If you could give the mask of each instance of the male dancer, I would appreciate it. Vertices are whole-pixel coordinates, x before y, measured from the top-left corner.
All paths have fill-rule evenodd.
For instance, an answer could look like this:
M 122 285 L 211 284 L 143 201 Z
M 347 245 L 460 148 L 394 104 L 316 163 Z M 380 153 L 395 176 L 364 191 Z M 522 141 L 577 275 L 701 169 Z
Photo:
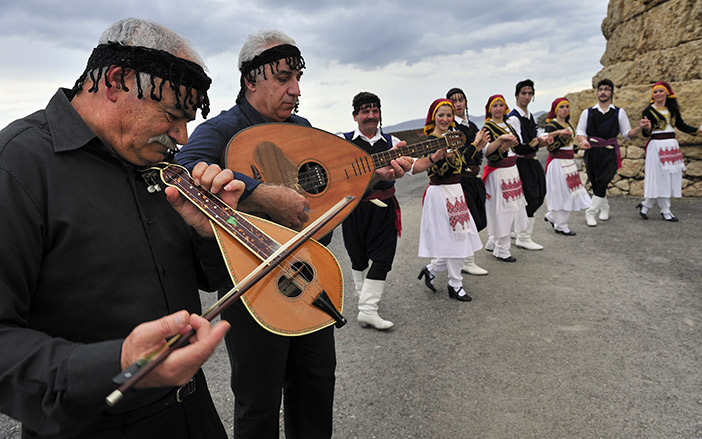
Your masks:
M 485 185 L 479 175 L 483 156 L 483 150 L 477 150 L 473 156 L 465 154 L 466 164 L 461 174 L 460 181 L 470 213 L 474 220 L 478 231 L 484 229 L 488 223 L 485 208 L 486 196 Z M 467 104 L 467 98 L 464 92 L 459 88 L 452 88 L 447 93 L 446 98 L 451 100 L 455 109 L 455 127 L 466 135 L 466 145 L 470 145 L 474 140 L 479 128 L 468 119 Z M 473 275 L 487 275 L 489 272 L 475 263 L 474 255 L 465 259 L 461 271 Z
M 401 229 L 400 208 L 395 193 L 394 181 L 383 180 L 373 185 L 355 209 L 342 223 L 344 243 L 352 263 L 352 273 L 356 291 L 359 295 L 358 310 L 358 320 L 361 326 L 384 330 L 391 328 L 395 324 L 378 316 L 378 305 L 384 290 L 387 273 L 391 270 L 397 244 L 397 239 Z M 396 137 L 383 133 L 379 126 L 381 122 L 381 105 L 379 97 L 370 92 L 361 92 L 354 97 L 352 103 L 353 108 L 352 115 L 358 127 L 353 131 L 341 135 L 370 154 L 386 151 L 401 142 Z M 369 259 L 372 263 L 369 268 Z
M 637 135 L 644 129 L 650 130 L 651 125 L 648 119 L 641 119 L 639 125 L 632 129 L 629 120 L 624 109 L 617 107 L 612 104 L 614 85 L 610 79 L 601 79 L 597 85 L 596 92 L 598 103 L 582 112 L 576 130 L 576 136 L 581 149 L 585 149 L 584 157 L 588 178 L 592 186 L 593 194 L 592 204 L 586 211 L 586 225 L 593 227 L 597 225 L 595 216 L 599 210 L 599 220 L 605 221 L 609 219 L 609 205 L 606 196 L 607 187 L 621 165 L 621 156 L 616 134 L 621 134 L 624 140 Z
M 522 184 L 523 191 L 527 204 L 526 208 L 528 220 L 527 229 L 517 232 L 515 246 L 528 250 L 542 250 L 543 246 L 532 241 L 531 237 L 534 226 L 534 213 L 543 203 L 546 192 L 545 172 L 542 166 L 535 156 L 540 146 L 545 146 L 553 142 L 553 138 L 546 136 L 537 136 L 537 125 L 533 116 L 527 109 L 534 96 L 534 84 L 532 80 L 526 79 L 517 84 L 515 90 L 516 106 L 508 115 L 507 121 L 515 130 L 519 136 L 520 144 L 528 145 L 531 149 L 528 154 L 518 154 L 516 162 Z

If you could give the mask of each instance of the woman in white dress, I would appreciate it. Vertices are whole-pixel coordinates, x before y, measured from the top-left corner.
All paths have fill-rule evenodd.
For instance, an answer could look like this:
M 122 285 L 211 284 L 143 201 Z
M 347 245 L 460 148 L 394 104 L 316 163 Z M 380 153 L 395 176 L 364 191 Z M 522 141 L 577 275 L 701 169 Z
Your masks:
M 526 201 L 523 193 L 522 184 L 516 164 L 517 153 L 520 146 L 516 131 L 505 119 L 505 115 L 509 110 L 503 96 L 498 94 L 490 97 L 486 105 L 486 118 L 483 128 L 489 134 L 490 140 L 486 155 L 487 161 L 482 177 L 486 188 L 486 205 L 488 240 L 486 247 L 499 260 L 505 262 L 516 262 L 516 258 L 510 254 L 510 233 L 512 229 L 519 232 L 525 230 L 528 224 L 526 209 Z M 493 148 L 493 144 L 500 147 Z
M 421 270 L 418 279 L 424 279 L 426 285 L 431 291 L 436 291 L 433 281 L 437 273 L 448 270 L 448 296 L 461 301 L 473 300 L 464 289 L 461 270 L 464 259 L 473 255 L 482 245 L 475 223 L 470 214 L 460 182 L 461 172 L 465 165 L 465 152 L 472 154 L 487 144 L 485 134 L 479 132 L 471 145 L 465 145 L 449 152 L 443 149 L 416 161 L 411 172 L 415 174 L 426 170 L 431 182 L 424 193 L 418 257 L 433 258 L 430 263 Z M 453 103 L 447 99 L 437 99 L 430 106 L 423 131 L 428 137 L 441 138 L 450 130 L 455 128 Z
M 651 121 L 651 131 L 644 130 L 643 135 L 651 138 L 646 146 L 645 174 L 644 185 L 644 201 L 638 204 L 639 213 L 642 219 L 649 219 L 647 214 L 657 200 L 662 218 L 667 221 L 675 222 L 679 221 L 670 210 L 670 197 L 681 197 L 682 177 L 685 167 L 679 145 L 675 137 L 674 127 L 686 133 L 695 135 L 702 132 L 702 126 L 698 129 L 688 125 L 682 119 L 677 101 L 677 97 L 668 83 L 661 81 L 653 84 L 651 104 L 644 109 L 642 113 L 643 117 Z
M 552 104 L 546 122 L 545 132 L 554 139 L 553 143 L 547 147 L 549 152 L 546 167 L 546 201 L 548 209 L 544 219 L 552 224 L 556 233 L 568 236 L 577 235 L 568 228 L 568 221 L 572 211 L 578 211 L 588 208 L 592 202 L 583 185 L 574 158 L 574 130 L 570 122 L 570 102 L 564 98 L 557 98 Z

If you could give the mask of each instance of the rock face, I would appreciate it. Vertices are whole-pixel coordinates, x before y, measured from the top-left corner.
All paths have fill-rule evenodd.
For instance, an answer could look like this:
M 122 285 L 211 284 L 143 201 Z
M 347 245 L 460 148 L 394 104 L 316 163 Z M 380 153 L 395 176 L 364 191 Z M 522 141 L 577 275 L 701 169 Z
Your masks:
M 625 109 L 633 127 L 638 125 L 642 111 L 650 101 L 652 84 L 658 81 L 665 81 L 669 83 L 677 95 L 683 118 L 688 125 L 699 126 L 702 122 L 702 0 L 610 0 L 607 15 L 602 24 L 602 31 L 607 41 L 607 47 L 601 59 L 603 69 L 593 77 L 593 89 L 566 95 L 571 103 L 572 125 L 576 125 L 581 112 L 596 103 L 594 85 L 603 78 L 608 78 L 615 83 L 614 104 Z M 640 136 L 627 141 L 621 139 L 623 164 L 607 193 L 637 196 L 643 196 L 643 147 L 647 140 Z M 676 135 L 682 151 L 687 169 L 683 181 L 683 196 L 702 196 L 702 135 L 694 136 L 684 134 L 676 130 Z

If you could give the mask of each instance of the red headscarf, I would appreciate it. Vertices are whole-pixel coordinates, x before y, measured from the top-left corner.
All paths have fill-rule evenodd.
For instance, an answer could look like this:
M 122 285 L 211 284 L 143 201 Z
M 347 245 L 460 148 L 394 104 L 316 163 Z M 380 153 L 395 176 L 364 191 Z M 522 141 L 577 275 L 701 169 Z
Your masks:
M 569 102 L 566 98 L 562 97 L 554 100 L 552 103 L 550 111 L 546 119 L 547 123 L 551 121 L 556 118 L 556 113 L 558 109 L 563 103 L 570 104 Z
M 677 97 L 674 93 L 671 86 L 666 82 L 664 81 L 660 81 L 653 84 L 652 89 L 652 93 L 656 88 L 661 88 L 665 89 L 667 97 L 668 98 L 676 99 Z M 653 96 L 650 101 L 653 102 Z
M 485 115 L 485 119 L 487 120 L 491 118 L 490 109 L 492 105 L 495 101 L 499 101 L 501 100 L 505 105 L 505 115 L 509 112 L 509 108 L 503 96 L 504 95 L 497 94 L 490 97 L 485 107 L 486 112 Z
M 453 103 L 449 99 L 445 99 L 436 99 L 431 105 L 429 109 L 425 123 L 424 130 L 424 134 L 428 135 L 432 132 L 435 126 L 434 118 L 439 107 L 446 105 L 450 106 L 454 115 L 455 115 L 455 109 Z M 455 127 L 455 122 L 456 121 L 452 120 L 451 125 L 453 127 Z

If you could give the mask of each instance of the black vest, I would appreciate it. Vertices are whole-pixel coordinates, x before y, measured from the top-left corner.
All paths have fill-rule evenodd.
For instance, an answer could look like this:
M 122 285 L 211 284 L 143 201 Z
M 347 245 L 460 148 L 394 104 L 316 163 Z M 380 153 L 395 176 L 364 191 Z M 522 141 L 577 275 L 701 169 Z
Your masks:
M 508 115 L 508 117 L 514 116 L 518 117 L 520 121 L 521 134 L 522 143 L 529 144 L 537 135 L 537 125 L 534 119 L 532 114 L 530 114 L 529 118 L 523 116 L 516 110 L 518 109 L 513 109 Z
M 469 121 L 470 126 L 465 125 L 456 123 L 456 129 L 462 132 L 466 137 L 466 146 L 470 145 L 475 139 L 477 132 L 479 131 L 477 127 L 474 123 Z M 465 157 L 467 165 L 474 165 L 481 166 L 483 155 L 483 151 L 477 151 L 473 157 L 470 157 L 467 153 Z
M 368 153 L 373 154 L 386 151 L 392 148 L 392 136 L 381 132 L 381 138 L 373 145 L 363 139 L 360 135 L 352 140 L 355 131 L 344 133 L 344 137 Z M 381 181 L 373 186 L 373 190 L 383 190 L 391 187 L 396 183 L 393 181 Z
M 588 122 L 586 131 L 587 135 L 604 139 L 616 138 L 620 130 L 618 118 L 619 111 L 619 107 L 610 108 L 604 115 L 598 110 L 592 107 L 588 109 Z

